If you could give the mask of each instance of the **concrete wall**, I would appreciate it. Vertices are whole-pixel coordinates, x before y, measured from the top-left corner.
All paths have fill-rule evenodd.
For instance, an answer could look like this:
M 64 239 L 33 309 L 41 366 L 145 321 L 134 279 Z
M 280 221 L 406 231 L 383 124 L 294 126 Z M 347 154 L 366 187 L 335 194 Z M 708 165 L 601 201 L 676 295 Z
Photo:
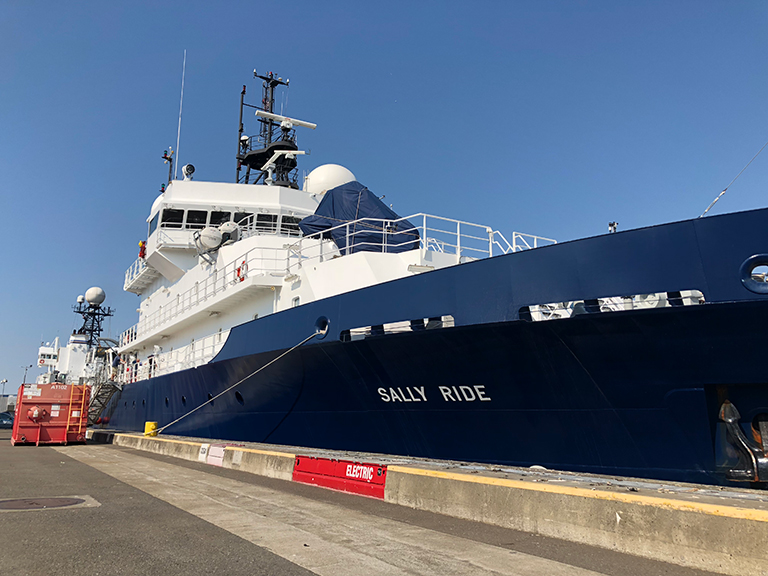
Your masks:
M 445 466 L 420 462 L 412 466 L 388 465 L 384 496 L 385 501 L 418 509 L 600 547 L 680 565 L 738 576 L 755 576 L 768 574 L 768 496 L 764 499 L 717 496 L 717 490 L 706 490 L 696 494 L 696 488 L 665 494 L 654 488 L 632 488 L 602 485 L 598 489 L 578 480 L 549 482 L 533 477 L 518 480 L 505 478 L 488 470 L 447 471 Z M 296 455 L 261 445 L 209 444 L 201 440 L 107 433 L 89 430 L 89 439 L 192 461 L 198 461 L 283 480 L 292 480 Z M 328 452 L 323 457 L 341 459 L 340 455 Z M 374 461 L 376 456 L 366 455 L 368 463 Z

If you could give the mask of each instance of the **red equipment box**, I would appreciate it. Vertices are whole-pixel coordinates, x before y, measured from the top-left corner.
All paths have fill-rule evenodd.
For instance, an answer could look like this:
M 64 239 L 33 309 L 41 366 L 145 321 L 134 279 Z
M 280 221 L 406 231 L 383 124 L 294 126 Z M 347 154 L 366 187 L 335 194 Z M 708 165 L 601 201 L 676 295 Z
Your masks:
M 383 499 L 385 488 L 387 466 L 373 463 L 364 463 L 318 457 L 296 456 L 292 480 L 352 493 Z
M 66 444 L 76 442 L 85 442 L 90 392 L 88 385 L 74 385 L 59 383 L 49 384 L 22 384 L 18 392 L 14 423 L 11 440 L 11 444 Z

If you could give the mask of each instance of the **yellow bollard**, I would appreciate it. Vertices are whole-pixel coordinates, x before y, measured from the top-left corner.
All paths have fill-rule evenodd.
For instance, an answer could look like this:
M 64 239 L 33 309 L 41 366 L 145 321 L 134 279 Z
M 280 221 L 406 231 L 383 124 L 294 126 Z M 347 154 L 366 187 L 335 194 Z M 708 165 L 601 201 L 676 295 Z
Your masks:
M 158 432 L 157 431 L 157 422 L 145 422 L 145 426 L 144 433 L 145 436 L 157 436 Z

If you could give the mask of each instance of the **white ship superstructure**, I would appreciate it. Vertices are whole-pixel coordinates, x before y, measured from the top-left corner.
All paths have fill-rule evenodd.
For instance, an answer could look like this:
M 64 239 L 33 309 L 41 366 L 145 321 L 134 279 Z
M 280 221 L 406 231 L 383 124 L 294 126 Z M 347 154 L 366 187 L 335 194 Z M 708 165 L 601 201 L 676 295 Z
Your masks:
M 126 272 L 124 289 L 140 296 L 139 322 L 121 334 L 118 340 L 121 359 L 118 382 L 126 383 L 198 366 L 211 360 L 226 342 L 231 327 L 308 302 L 410 275 L 552 241 L 516 233 L 511 244 L 491 228 L 421 214 L 405 219 L 355 219 L 339 222 L 338 229 L 302 237 L 298 222 L 316 211 L 326 191 L 357 180 L 349 170 L 334 164 L 318 167 L 305 178 L 301 190 L 297 183 L 296 157 L 306 154 L 296 146 L 295 127 L 316 128 L 315 124 L 272 113 L 275 87 L 289 84 L 271 73 L 255 76 L 263 80 L 262 107 L 244 104 L 245 86 L 241 94 L 236 183 L 193 181 L 194 166 L 183 167 L 184 180 L 171 180 L 154 202 L 147 219 L 147 238 L 138 258 Z M 245 136 L 242 120 L 244 108 L 255 108 L 260 128 L 259 136 Z M 386 244 L 392 230 L 406 230 L 418 241 L 393 250 Z M 329 233 L 343 232 L 345 249 L 340 249 Z M 376 247 L 371 246 L 370 230 L 379 231 Z
M 172 181 L 154 203 L 149 216 L 146 253 L 127 270 L 124 289 L 140 295 L 139 322 L 119 335 L 119 351 L 127 361 L 121 368 L 120 381 L 128 382 L 197 366 L 211 360 L 222 347 L 232 326 L 321 298 L 485 256 L 511 251 L 513 247 L 499 234 L 486 227 L 421 214 L 409 217 L 421 240 L 419 248 L 398 253 L 364 251 L 355 253 L 356 232 L 349 232 L 348 253 L 342 253 L 333 241 L 319 234 L 301 238 L 297 222 L 314 213 L 325 191 L 355 179 L 353 175 L 341 166 L 325 165 L 310 173 L 302 190 L 283 186 L 202 182 L 190 180 Z M 236 221 L 238 240 L 207 251 L 200 240 L 217 227 Z M 516 235 L 519 247 L 522 241 L 540 242 L 546 239 Z M 378 225 L 383 229 L 392 222 Z

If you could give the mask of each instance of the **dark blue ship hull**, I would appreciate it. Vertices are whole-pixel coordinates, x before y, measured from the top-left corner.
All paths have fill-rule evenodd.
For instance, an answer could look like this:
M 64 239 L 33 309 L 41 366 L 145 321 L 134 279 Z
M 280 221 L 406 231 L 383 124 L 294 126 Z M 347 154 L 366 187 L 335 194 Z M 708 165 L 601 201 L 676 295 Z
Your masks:
M 386 283 L 312 303 L 236 327 L 215 361 L 200 367 L 127 385 L 103 413 L 112 429 L 141 430 L 146 420 L 169 423 L 250 374 L 310 334 L 319 316 L 330 319 L 327 339 L 309 342 L 168 429 L 173 434 L 529 466 L 535 464 L 557 469 L 709 483 L 725 483 L 724 470 L 735 460 L 717 411 L 726 399 L 740 408 L 742 430 L 751 436 L 751 424 L 768 412 L 768 378 L 762 358 L 767 343 L 768 299 L 743 263 L 768 251 L 768 211 L 760 210 L 637 230 L 488 259 Z M 707 304 L 589 314 L 541 322 L 526 321 L 525 308 L 534 304 L 692 289 L 701 290 Z M 456 327 L 372 336 L 358 341 L 342 341 L 343 332 L 353 328 L 443 315 L 453 315 Z

